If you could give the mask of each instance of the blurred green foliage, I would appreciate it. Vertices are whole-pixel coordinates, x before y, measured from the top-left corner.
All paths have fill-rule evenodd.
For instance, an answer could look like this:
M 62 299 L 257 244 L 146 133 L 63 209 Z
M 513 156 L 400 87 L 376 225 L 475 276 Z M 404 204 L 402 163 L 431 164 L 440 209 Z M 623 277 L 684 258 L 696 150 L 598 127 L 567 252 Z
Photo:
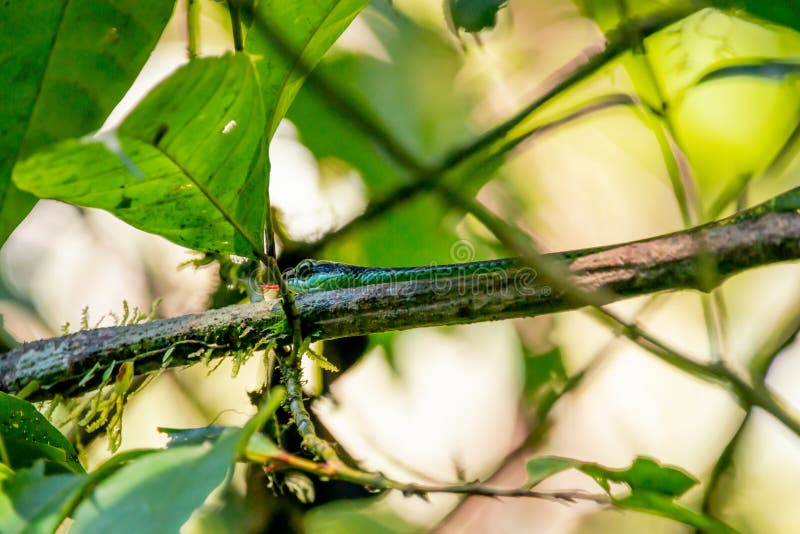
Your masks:
M 199 251 L 258 257 L 268 214 L 268 142 L 285 115 L 296 126 L 300 139 L 320 163 L 334 161 L 340 172 L 357 171 L 369 201 L 396 201 L 396 206 L 326 244 L 322 257 L 364 265 L 412 265 L 452 262 L 463 216 L 434 189 L 439 179 L 471 196 L 499 174 L 512 148 L 588 97 L 635 93 L 624 105 L 638 111 L 650 130 L 670 133 L 688 161 L 705 215 L 726 207 L 787 148 L 800 123 L 798 72 L 800 7 L 796 2 L 718 1 L 696 6 L 695 13 L 641 41 L 636 32 L 623 33 L 628 51 L 557 96 L 550 106 L 525 118 L 500 139 L 510 146 L 488 143 L 485 155 L 454 170 L 444 164 L 478 138 L 479 91 L 463 91 L 463 75 L 469 58 L 440 27 L 417 20 L 388 1 L 375 0 L 359 19 L 375 42 L 363 49 L 329 49 L 366 4 L 365 0 L 321 0 L 309 3 L 263 0 L 254 6 L 243 53 L 192 60 L 151 91 L 116 130 L 93 140 L 82 137 L 100 126 L 131 84 L 164 29 L 172 3 L 106 1 L 92 3 L 48 1 L 32 7 L 12 0 L 0 6 L 5 31 L 0 32 L 0 86 L 14 88 L 15 98 L 0 99 L 0 243 L 4 240 L 36 200 L 18 190 L 10 180 L 39 197 L 106 209 L 135 226 Z M 243 429 L 212 427 L 175 433 L 188 443 L 160 451 L 124 455 L 86 476 L 69 441 L 28 403 L 0 393 L 1 480 L 0 531 L 51 532 L 68 515 L 75 516 L 74 532 L 111 531 L 122 523 L 131 532 L 177 531 L 223 481 L 243 450 L 242 439 L 264 420 Z M 618 507 L 666 516 L 710 532 L 730 532 L 729 528 L 674 501 L 698 481 L 684 471 L 641 457 L 622 470 L 570 459 L 547 457 L 528 462 L 531 485 L 566 469 L 580 469 L 608 491 L 612 482 L 626 484 L 630 493 L 611 498 Z M 308 532 L 409 532 L 415 529 L 371 501 L 325 503 L 304 516 Z M 525 402 L 538 405 L 544 397 L 552 406 L 568 379 L 560 347 L 542 355 L 525 355 Z M 627 20 L 696 4 L 686 2 L 581 0 L 577 6 L 604 32 Z M 444 6 L 454 28 L 490 35 L 503 0 L 447 0 Z M 261 435 L 247 452 L 267 457 L 284 453 L 273 440 Z M 367 347 L 381 346 L 392 355 L 393 333 L 373 337 Z M 618 86 L 602 85 L 621 68 L 629 78 Z M 310 498 L 309 486 L 297 475 L 293 490 Z M 474 249 L 475 260 L 490 252 L 487 246 Z

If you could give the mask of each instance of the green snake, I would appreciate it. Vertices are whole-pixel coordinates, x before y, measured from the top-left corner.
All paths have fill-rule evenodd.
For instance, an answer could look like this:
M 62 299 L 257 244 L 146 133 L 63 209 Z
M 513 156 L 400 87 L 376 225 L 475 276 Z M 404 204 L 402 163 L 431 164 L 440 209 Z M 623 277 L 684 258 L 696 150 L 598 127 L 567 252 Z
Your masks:
M 334 262 L 307 259 L 302 261 L 283 275 L 288 288 L 297 293 L 304 293 L 361 287 L 371 285 L 403 282 L 449 280 L 461 277 L 488 276 L 518 276 L 521 269 L 528 269 L 529 274 L 535 275 L 534 270 L 523 267 L 521 261 L 515 257 L 495 260 L 440 265 L 382 268 L 365 267 Z
M 305 259 L 284 274 L 284 280 L 287 288 L 296 293 L 309 293 L 362 287 L 374 285 L 420 281 L 447 281 L 486 278 L 492 281 L 497 280 L 514 283 L 514 287 L 523 291 L 546 292 L 549 288 L 541 283 L 534 286 L 532 282 L 537 278 L 537 273 L 518 257 L 494 260 L 441 265 L 381 268 L 359 266 L 335 262 Z M 694 228 L 689 234 L 700 234 L 714 231 L 725 226 L 773 212 L 800 211 L 800 188 L 795 188 L 764 203 L 717 222 L 711 223 Z M 564 262 L 616 247 L 611 245 L 543 255 L 547 261 Z M 667 238 L 674 234 L 632 242 L 628 245 Z M 274 289 L 278 286 L 259 286 L 265 288 Z M 676 231 L 675 236 L 684 235 Z

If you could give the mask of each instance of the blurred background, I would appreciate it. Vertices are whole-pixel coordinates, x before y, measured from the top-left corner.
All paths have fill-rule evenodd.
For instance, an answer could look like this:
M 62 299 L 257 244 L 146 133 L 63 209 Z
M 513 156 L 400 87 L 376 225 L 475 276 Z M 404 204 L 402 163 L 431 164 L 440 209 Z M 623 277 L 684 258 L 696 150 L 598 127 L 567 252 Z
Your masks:
M 329 343 L 320 349 L 346 371 L 334 376 L 307 365 L 309 394 L 323 394 L 312 404 L 315 415 L 354 460 L 399 480 L 441 484 L 481 478 L 497 486 L 518 487 L 526 480 L 525 461 L 536 455 L 554 454 L 621 467 L 643 454 L 683 468 L 702 480 L 681 502 L 700 508 L 719 455 L 738 432 L 730 464 L 715 481 L 706 507 L 743 532 L 800 533 L 800 441 L 771 417 L 756 410 L 748 415 L 726 391 L 670 368 L 580 312 L 449 328 L 429 328 Z M 536 116 L 536 125 L 603 94 L 633 95 L 642 105 L 620 105 L 587 114 L 523 141 L 501 164 L 466 178 L 448 177 L 508 221 L 527 231 L 542 251 L 558 251 L 627 241 L 682 229 L 750 205 L 800 184 L 796 157 L 783 148 L 800 120 L 800 86 L 796 75 L 725 77 L 698 85 L 697 80 L 711 69 L 740 58 L 797 58 L 800 54 L 799 33 L 748 17 L 709 9 L 697 13 L 646 40 L 646 73 L 633 55 L 625 55 L 552 102 Z M 603 32 L 617 24 L 620 15 L 605 2 L 513 0 L 498 13 L 496 26 L 473 36 L 451 32 L 440 0 L 376 1 L 356 19 L 318 69 L 345 97 L 386 128 L 413 157 L 432 164 L 529 104 L 589 55 L 603 48 Z M 272 195 L 286 268 L 310 249 L 320 258 L 372 266 L 420 265 L 491 258 L 506 255 L 480 223 L 443 203 L 434 192 L 420 192 L 373 220 L 317 247 L 308 246 L 359 215 L 371 199 L 383 198 L 412 177 L 309 84 L 301 92 L 270 146 Z M 200 268 L 181 265 L 198 255 L 130 227 L 104 212 L 42 200 L 0 252 L 0 306 L 5 328 L 21 342 L 60 334 L 64 324 L 78 330 L 86 306 L 92 327 L 127 302 L 146 310 L 159 298 L 158 316 L 168 317 L 244 301 L 244 295 L 226 286 L 215 264 Z M 238 494 L 213 501 L 184 528 L 188 532 L 263 532 L 302 524 L 310 532 L 535 532 L 540 533 L 685 532 L 687 527 L 648 515 L 539 501 L 432 495 L 428 501 L 395 494 L 332 502 L 287 515 L 285 524 L 270 518 L 269 489 L 254 492 L 242 475 Z M 744 369 L 754 358 L 777 352 L 781 337 L 800 317 L 800 266 L 789 263 L 750 271 L 728 280 L 714 298 L 683 291 L 621 302 L 612 308 L 677 348 L 702 360 L 716 353 Z M 254 412 L 247 395 L 263 379 L 263 359 L 253 357 L 234 376 L 230 362 L 165 372 L 129 401 L 123 420 L 122 449 L 164 446 L 167 437 L 156 428 L 242 423 Z M 175 17 L 133 88 L 103 127 L 112 129 L 148 90 L 187 60 L 183 4 L 179 2 Z M 768 384 L 800 412 L 800 353 L 788 342 L 769 369 Z M 230 49 L 229 21 L 220 3 L 202 2 L 202 55 L 217 55 Z M 597 489 L 589 478 L 569 471 L 546 481 L 541 489 Z M 92 468 L 110 455 L 105 437 L 89 441 L 84 456 Z M 662 8 L 669 2 L 628 2 L 634 15 Z M 667 160 L 657 132 L 667 131 L 677 163 Z M 677 198 L 670 165 L 679 169 L 686 194 Z M 665 111 L 655 127 L 643 104 Z

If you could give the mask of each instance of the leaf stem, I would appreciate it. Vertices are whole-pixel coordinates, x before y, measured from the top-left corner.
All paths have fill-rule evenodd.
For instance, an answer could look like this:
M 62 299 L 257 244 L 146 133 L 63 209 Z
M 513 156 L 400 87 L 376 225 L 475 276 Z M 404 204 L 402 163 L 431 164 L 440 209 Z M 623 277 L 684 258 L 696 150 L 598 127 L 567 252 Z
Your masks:
M 198 56 L 200 41 L 200 15 L 201 9 L 200 4 L 200 0 L 188 0 L 186 9 L 187 21 L 187 53 L 190 60 Z
M 241 0 L 228 0 L 228 4 L 231 22 L 232 34 L 234 45 L 235 52 L 240 52 L 244 50 L 244 43 L 242 31 L 241 14 Z

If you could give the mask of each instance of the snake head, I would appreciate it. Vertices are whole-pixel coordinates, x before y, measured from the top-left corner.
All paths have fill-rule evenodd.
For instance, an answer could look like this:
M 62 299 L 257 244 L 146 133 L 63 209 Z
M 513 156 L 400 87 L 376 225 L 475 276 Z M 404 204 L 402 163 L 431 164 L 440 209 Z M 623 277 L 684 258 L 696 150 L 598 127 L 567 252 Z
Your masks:
M 310 287 L 309 282 L 315 271 L 318 262 L 310 259 L 305 259 L 300 262 L 294 267 L 287 270 L 283 273 L 284 280 L 289 288 L 296 292 L 309 291 Z
M 288 287 L 296 292 L 311 292 L 338 289 L 352 285 L 353 276 L 362 268 L 340 263 L 327 261 L 306 259 L 297 264 L 294 268 L 287 270 L 283 276 Z
M 320 262 L 310 259 L 305 259 L 298 263 L 295 267 L 291 268 L 284 272 L 284 279 L 289 280 L 307 280 L 314 274 L 316 267 Z

